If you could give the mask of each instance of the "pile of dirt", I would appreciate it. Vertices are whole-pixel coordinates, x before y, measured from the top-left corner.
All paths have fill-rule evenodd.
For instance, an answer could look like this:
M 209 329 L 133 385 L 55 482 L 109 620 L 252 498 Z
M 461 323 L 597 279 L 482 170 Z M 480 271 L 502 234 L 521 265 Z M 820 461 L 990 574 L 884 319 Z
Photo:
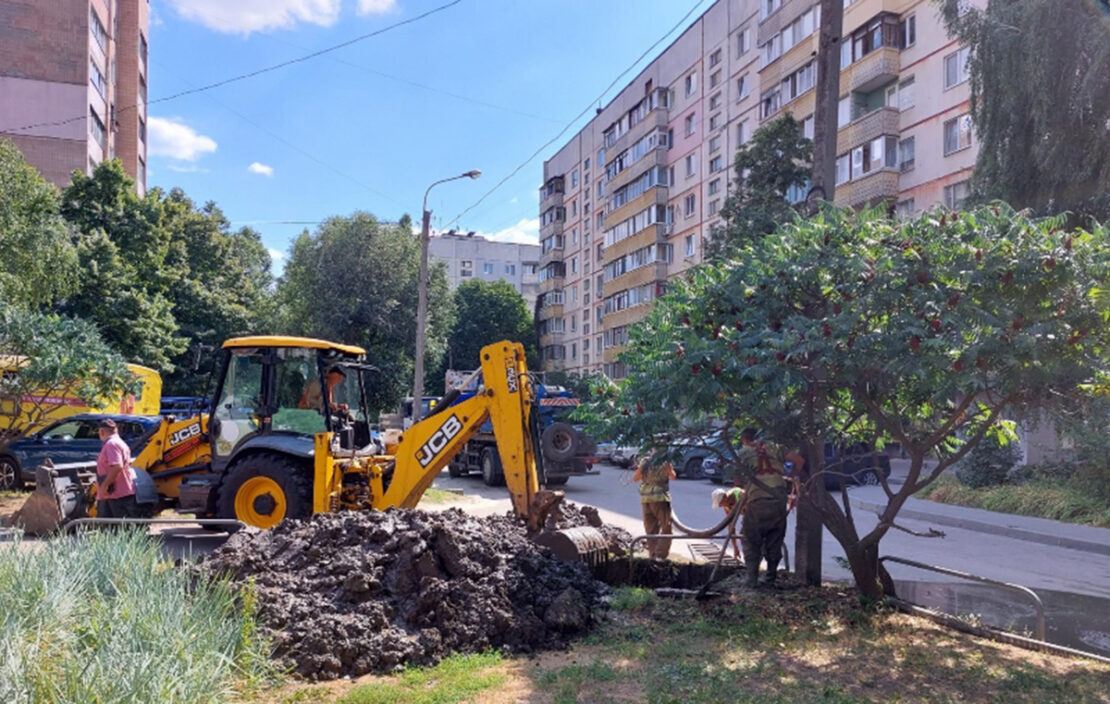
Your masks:
M 614 556 L 621 556 L 626 554 L 633 538 L 630 532 L 622 528 L 604 523 L 597 508 L 590 506 L 585 506 L 564 500 L 553 510 L 549 519 L 552 528 L 560 529 L 584 526 L 596 527 L 605 539 L 610 553 Z
M 208 574 L 228 574 L 238 582 L 254 581 L 260 621 L 274 640 L 277 657 L 299 674 L 312 680 L 393 670 L 402 665 L 430 665 L 452 652 L 476 652 L 494 648 L 513 653 L 566 647 L 569 638 L 588 629 L 608 587 L 594 580 L 584 565 L 561 562 L 528 539 L 517 521 L 503 517 L 476 518 L 456 509 L 435 513 L 393 509 L 382 512 L 322 514 L 305 521 L 287 521 L 268 531 L 242 530 L 201 564 Z

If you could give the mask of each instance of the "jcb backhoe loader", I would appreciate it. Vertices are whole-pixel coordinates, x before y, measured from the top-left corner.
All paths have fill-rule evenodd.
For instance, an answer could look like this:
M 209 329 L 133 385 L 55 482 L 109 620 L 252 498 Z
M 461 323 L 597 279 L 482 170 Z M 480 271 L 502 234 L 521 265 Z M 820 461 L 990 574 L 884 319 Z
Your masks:
M 365 351 L 358 347 L 303 337 L 239 337 L 223 343 L 220 372 L 210 413 L 182 420 L 167 417 L 134 456 L 132 465 L 149 473 L 165 506 L 203 518 L 233 518 L 255 527 L 270 528 L 286 518 L 303 518 L 319 512 L 415 507 L 432 481 L 488 418 L 491 422 L 514 511 L 539 536 L 550 510 L 562 500 L 562 493 L 541 489 L 542 467 L 537 467 L 538 432 L 533 384 L 527 370 L 522 345 L 505 341 L 482 348 L 480 393 L 457 404 L 441 403 L 434 414 L 404 432 L 394 446 L 385 447 L 372 437 L 365 392 L 377 371 L 365 363 Z M 95 490 L 87 474 L 58 478 L 58 470 L 41 470 L 35 495 L 22 510 L 25 524 L 52 527 L 93 512 Z M 537 540 L 551 546 L 562 558 L 595 561 L 604 557 L 604 538 L 593 528 L 544 533 Z

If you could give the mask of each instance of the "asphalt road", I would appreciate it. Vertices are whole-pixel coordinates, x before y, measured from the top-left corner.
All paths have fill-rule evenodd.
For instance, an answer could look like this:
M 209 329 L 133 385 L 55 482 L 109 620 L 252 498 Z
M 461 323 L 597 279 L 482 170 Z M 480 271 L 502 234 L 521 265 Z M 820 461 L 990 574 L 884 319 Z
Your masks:
M 922 538 L 892 529 L 881 540 L 881 555 L 891 555 L 1040 589 L 1110 598 L 1110 557 L 946 526 L 932 526 L 924 521 L 905 519 L 898 523 L 919 533 L 935 527 L 945 533 L 944 538 Z M 569 500 L 598 507 L 604 519 L 638 534 L 643 533 L 637 488 L 631 481 L 632 471 L 601 464 L 599 476 L 571 478 L 564 489 Z M 707 480 L 679 480 L 671 482 L 672 507 L 684 524 L 693 527 L 707 527 L 717 522 L 723 514 L 710 506 L 710 494 L 716 486 Z M 504 487 L 487 487 L 478 475 L 462 478 L 450 478 L 445 472 L 436 482 L 437 487 L 463 490 L 465 495 L 480 498 L 464 506 L 465 510 L 481 513 L 508 512 L 510 505 Z M 824 579 L 830 581 L 851 581 L 850 572 L 837 561 L 845 556 L 835 539 L 826 531 L 823 539 L 822 570 Z M 906 566 L 890 564 L 890 570 L 894 579 L 942 582 L 950 578 Z M 879 523 L 875 514 L 854 507 L 853 514 L 861 535 Z M 855 487 L 848 490 L 851 496 L 865 496 L 869 501 L 878 502 L 882 490 L 877 487 Z M 794 513 L 788 520 L 787 545 L 793 567 Z M 687 544 L 675 541 L 672 555 L 691 557 Z

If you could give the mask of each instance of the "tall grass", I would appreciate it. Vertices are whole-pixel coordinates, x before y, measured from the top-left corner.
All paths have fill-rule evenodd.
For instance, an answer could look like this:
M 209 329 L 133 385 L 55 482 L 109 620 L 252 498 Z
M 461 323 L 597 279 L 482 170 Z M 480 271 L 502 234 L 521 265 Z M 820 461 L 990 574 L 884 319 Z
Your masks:
M 975 489 L 952 481 L 945 481 L 919 492 L 918 497 L 949 504 L 961 505 L 1004 513 L 1039 517 L 1068 522 L 1110 528 L 1110 506 L 1104 501 L 1067 484 L 1043 482 L 1021 485 L 1001 485 Z
M 272 675 L 264 642 L 255 631 L 250 594 L 243 598 L 228 584 L 200 581 L 164 561 L 156 544 L 142 533 L 130 532 L 94 532 L 72 539 L 58 539 L 40 545 L 0 544 L 0 701 L 9 704 L 117 703 L 122 702 L 196 703 L 223 702 L 235 694 L 235 687 L 257 682 Z

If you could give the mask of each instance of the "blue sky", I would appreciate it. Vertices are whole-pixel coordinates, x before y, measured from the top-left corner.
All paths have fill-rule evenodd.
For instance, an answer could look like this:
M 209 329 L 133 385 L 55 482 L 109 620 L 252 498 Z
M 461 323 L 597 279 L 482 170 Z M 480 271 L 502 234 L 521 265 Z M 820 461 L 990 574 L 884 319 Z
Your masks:
M 149 186 L 180 187 L 198 203 L 215 200 L 235 226 L 248 223 L 262 233 L 280 271 L 282 254 L 304 226 L 273 221 L 315 221 L 363 208 L 388 221 L 409 212 L 417 222 L 425 188 L 433 181 L 477 168 L 484 176 L 437 186 L 430 199 L 434 227 L 448 224 L 568 124 L 624 69 L 696 5 L 697 11 L 681 29 L 712 3 L 708 0 L 464 0 L 446 10 L 327 55 L 216 89 L 149 106 Z M 447 0 L 152 0 L 149 99 L 153 100 L 280 62 L 372 32 L 446 4 Z M 515 241 L 535 240 L 538 227 L 536 204 L 544 160 L 590 118 L 585 116 L 524 169 L 463 218 L 456 227 Z M 606 101 L 636 75 L 634 70 L 606 95 Z M 635 67 L 638 71 L 682 29 Z

